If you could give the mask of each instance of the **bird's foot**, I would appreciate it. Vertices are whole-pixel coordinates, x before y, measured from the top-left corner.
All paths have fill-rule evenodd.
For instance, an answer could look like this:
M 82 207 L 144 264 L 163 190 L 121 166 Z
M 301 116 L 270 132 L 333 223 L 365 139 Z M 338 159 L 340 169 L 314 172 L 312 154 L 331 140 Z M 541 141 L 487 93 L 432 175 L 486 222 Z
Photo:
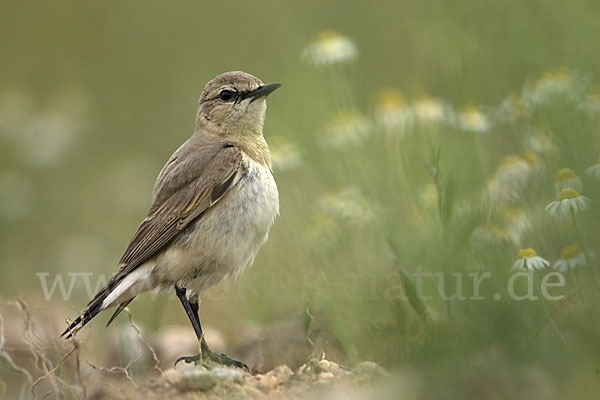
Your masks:
M 202 361 L 202 354 L 196 354 L 198 355 L 188 356 L 182 356 L 178 358 L 177 359 L 174 364 L 176 367 L 179 362 L 184 361 L 186 364 L 197 363 Z
M 205 349 L 201 354 L 190 356 L 183 356 L 178 358 L 175 363 L 175 367 L 179 362 L 183 361 L 188 364 L 193 363 L 197 365 L 202 364 L 207 361 L 211 361 L 218 364 L 225 366 L 231 366 L 242 369 L 250 373 L 250 370 L 246 364 L 240 361 L 235 360 L 222 353 L 218 353 L 210 351 Z
M 223 353 L 219 353 L 213 352 L 209 350 L 207 353 L 206 349 L 203 353 L 204 358 L 225 366 L 231 366 L 242 369 L 250 373 L 249 367 L 244 363 L 240 361 L 232 359 Z

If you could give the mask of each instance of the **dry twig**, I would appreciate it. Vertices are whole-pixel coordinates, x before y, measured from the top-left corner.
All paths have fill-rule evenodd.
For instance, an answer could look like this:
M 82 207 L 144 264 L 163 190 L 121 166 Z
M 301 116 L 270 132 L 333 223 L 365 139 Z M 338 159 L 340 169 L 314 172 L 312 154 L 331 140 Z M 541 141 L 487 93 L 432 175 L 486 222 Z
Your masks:
M 125 308 L 124 311 L 128 314 L 128 318 L 130 325 L 136 332 L 137 337 L 140 342 L 149 350 L 152 355 L 154 364 L 153 363 L 153 368 L 162 375 L 163 373 L 162 369 L 159 367 L 160 361 L 155 351 L 149 343 L 142 337 L 140 328 L 134 323 L 131 314 L 128 308 Z
M 4 359 L 7 365 L 14 371 L 24 375 L 27 381 L 22 388 L 22 392 L 24 392 L 27 384 L 32 385 L 33 381 L 32 375 L 24 368 L 18 365 L 6 351 L 5 346 L 4 325 L 4 321 L 2 316 L 0 313 L 0 358 Z M 6 385 L 3 384 L 4 392 L 6 389 Z M 11 303 L 2 303 L 6 304 L 13 305 Z

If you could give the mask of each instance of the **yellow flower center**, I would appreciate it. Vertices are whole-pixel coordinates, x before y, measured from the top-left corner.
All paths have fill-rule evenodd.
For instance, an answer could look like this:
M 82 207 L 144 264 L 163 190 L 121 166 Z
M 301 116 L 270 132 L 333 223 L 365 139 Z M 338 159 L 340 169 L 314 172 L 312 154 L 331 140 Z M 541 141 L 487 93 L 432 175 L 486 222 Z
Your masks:
M 574 258 L 580 254 L 581 252 L 581 248 L 579 244 L 575 243 L 565 247 L 561 252 L 561 258 L 565 259 L 569 259 Z
M 524 151 L 526 152 L 521 153 L 521 157 L 529 164 L 533 165 L 535 164 L 539 164 L 539 158 L 537 154 L 530 150 Z
M 360 112 L 356 109 L 347 109 L 349 110 L 340 111 L 336 112 L 332 117 L 332 122 L 339 124 L 350 124 L 359 122 L 363 122 L 364 118 Z
M 467 105 L 462 108 L 461 112 L 467 114 L 479 114 L 479 113 L 478 109 L 474 106 L 470 105 Z
M 487 229 L 488 233 L 498 239 L 503 240 L 508 240 L 509 238 L 509 232 L 506 230 L 496 226 L 489 226 L 491 227 L 487 227 Z
M 537 255 L 534 249 L 530 248 L 526 248 L 528 249 L 521 249 L 518 253 L 518 258 L 527 258 L 536 257 Z
M 508 103 L 513 107 L 519 112 L 523 112 L 526 108 L 526 104 L 522 101 L 518 94 L 517 94 L 513 92 L 509 95 L 508 99 Z
M 328 31 L 324 31 L 320 32 L 317 36 L 318 41 L 327 41 L 341 37 L 341 36 L 338 32 L 330 30 L 326 30 Z
M 377 103 L 380 108 L 387 110 L 392 110 L 402 106 L 406 103 L 404 97 L 401 92 L 395 89 L 384 89 L 379 91 L 377 95 Z
M 557 81 L 564 80 L 568 79 L 570 75 L 569 70 L 567 67 L 561 67 L 561 68 L 553 70 L 548 71 L 543 74 L 541 78 L 541 81 Z
M 555 181 L 561 181 L 571 179 L 576 177 L 576 174 L 572 169 L 568 168 L 563 168 L 558 171 L 558 172 L 556 176 Z
M 514 165 L 521 163 L 522 165 L 522 158 L 518 156 L 514 155 L 504 156 L 500 161 L 498 166 L 503 167 Z
M 559 201 L 561 201 L 567 199 L 573 199 L 579 197 L 579 193 L 575 190 L 571 188 L 566 188 L 562 190 L 561 190 L 559 194 Z

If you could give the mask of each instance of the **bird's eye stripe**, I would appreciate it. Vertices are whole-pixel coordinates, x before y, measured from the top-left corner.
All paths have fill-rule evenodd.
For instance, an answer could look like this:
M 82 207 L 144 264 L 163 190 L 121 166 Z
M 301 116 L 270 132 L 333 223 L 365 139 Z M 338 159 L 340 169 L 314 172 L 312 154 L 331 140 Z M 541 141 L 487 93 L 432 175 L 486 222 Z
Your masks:
M 247 96 L 249 92 L 250 91 L 243 91 L 235 93 L 237 94 L 236 103 L 237 103 L 245 99 Z

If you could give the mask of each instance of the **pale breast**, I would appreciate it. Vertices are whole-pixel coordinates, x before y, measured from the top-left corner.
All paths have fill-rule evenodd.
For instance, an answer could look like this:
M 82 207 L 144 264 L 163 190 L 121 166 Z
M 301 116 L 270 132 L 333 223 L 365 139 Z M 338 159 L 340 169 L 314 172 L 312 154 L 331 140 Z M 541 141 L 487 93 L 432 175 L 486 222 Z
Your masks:
M 163 271 L 168 272 L 169 279 L 178 282 L 194 292 L 200 292 L 213 285 L 228 274 L 239 274 L 252 263 L 258 251 L 267 239 L 269 231 L 279 211 L 279 202 L 277 186 L 269 169 L 245 156 L 242 173 L 227 194 L 212 208 L 203 215 L 180 236 L 176 246 L 172 246 L 162 258 L 169 266 Z
M 267 239 L 269 231 L 279 211 L 279 202 L 277 186 L 270 170 L 247 157 L 244 161 L 244 172 L 237 183 L 232 189 L 222 207 L 224 215 L 228 215 L 227 222 L 223 221 L 223 228 L 220 232 L 232 246 L 227 253 L 231 258 L 233 272 L 238 273 L 252 263 L 257 252 Z

